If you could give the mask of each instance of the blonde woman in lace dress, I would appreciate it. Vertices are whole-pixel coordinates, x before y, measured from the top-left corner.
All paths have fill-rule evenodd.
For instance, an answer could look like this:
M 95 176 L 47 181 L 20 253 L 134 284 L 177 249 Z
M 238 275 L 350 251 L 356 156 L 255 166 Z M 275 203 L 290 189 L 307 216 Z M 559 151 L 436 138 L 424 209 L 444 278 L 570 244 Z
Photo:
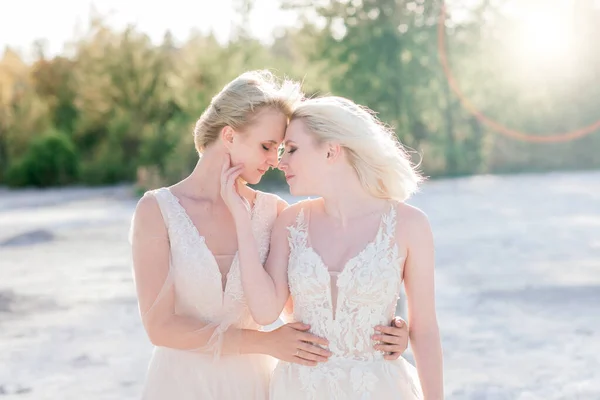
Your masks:
M 136 288 L 143 324 L 150 340 L 155 345 L 142 395 L 144 400 L 210 400 L 264 400 L 268 398 L 269 380 L 275 365 L 274 357 L 293 363 L 315 366 L 315 360 L 326 360 L 327 356 L 321 348 L 307 343 L 326 345 L 326 340 L 306 332 L 309 327 L 299 322 L 285 325 L 271 332 L 263 332 L 248 310 L 240 277 L 238 246 L 232 216 L 221 195 L 221 172 L 234 164 L 239 194 L 250 211 L 248 222 L 259 262 L 265 262 L 268 253 L 271 230 L 276 217 L 288 205 L 277 196 L 250 189 L 245 183 L 257 184 L 266 171 L 277 164 L 278 150 L 294 105 L 300 97 L 298 85 L 288 82 L 278 83 L 269 72 L 247 72 L 233 80 L 214 98 L 197 123 L 194 133 L 195 145 L 201 157 L 195 169 L 187 178 L 172 186 L 147 192 L 138 203 L 132 223 L 131 237 Z M 392 332 L 387 339 L 397 352 L 402 351 L 402 329 L 387 328 Z M 306 352 L 300 358 L 296 353 L 299 346 L 305 346 Z
M 264 269 L 252 237 L 250 216 L 229 182 L 224 180 L 225 197 L 236 222 L 242 283 L 250 310 L 256 321 L 266 324 L 276 319 L 291 293 L 294 319 L 309 324 L 311 333 L 328 339 L 329 359 L 312 369 L 283 361 L 278 364 L 271 382 L 271 400 L 319 399 L 439 400 L 443 398 L 442 354 L 434 300 L 434 248 L 431 229 L 425 213 L 403 202 L 415 191 L 421 179 L 392 132 L 385 128 L 370 111 L 346 99 L 335 97 L 308 99 L 295 109 L 285 136 L 285 152 L 279 163 L 293 195 L 313 195 L 319 197 L 292 205 L 280 214 L 273 229 L 269 256 Z M 402 283 L 407 296 L 409 333 L 417 369 L 402 358 L 394 361 L 384 361 L 387 345 L 372 345 L 381 336 L 373 334 L 373 325 L 387 325 L 393 317 Z M 298 350 L 301 356 L 309 348 Z

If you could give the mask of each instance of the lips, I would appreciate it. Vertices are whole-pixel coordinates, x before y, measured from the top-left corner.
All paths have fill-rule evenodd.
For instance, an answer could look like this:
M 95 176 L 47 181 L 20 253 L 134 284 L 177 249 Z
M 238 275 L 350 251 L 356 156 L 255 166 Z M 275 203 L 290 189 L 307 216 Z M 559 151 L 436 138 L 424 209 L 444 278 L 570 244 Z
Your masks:
M 294 175 L 286 175 L 285 177 L 286 181 L 288 181 L 294 177 Z
M 259 169 L 258 168 L 258 172 L 261 172 L 259 173 L 264 174 L 266 171 L 267 170 Z

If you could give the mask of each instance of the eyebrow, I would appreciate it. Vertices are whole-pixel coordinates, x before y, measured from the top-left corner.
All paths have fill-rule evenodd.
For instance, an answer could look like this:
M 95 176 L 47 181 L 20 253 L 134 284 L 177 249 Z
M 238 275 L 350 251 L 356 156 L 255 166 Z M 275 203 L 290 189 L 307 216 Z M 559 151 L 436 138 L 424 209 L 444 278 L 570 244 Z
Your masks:
M 267 140 L 266 142 L 268 143 L 277 144 L 278 142 L 274 140 Z
M 292 140 L 285 140 L 284 143 L 285 146 L 290 145 L 288 144 L 294 143 L 294 144 L 296 143 Z

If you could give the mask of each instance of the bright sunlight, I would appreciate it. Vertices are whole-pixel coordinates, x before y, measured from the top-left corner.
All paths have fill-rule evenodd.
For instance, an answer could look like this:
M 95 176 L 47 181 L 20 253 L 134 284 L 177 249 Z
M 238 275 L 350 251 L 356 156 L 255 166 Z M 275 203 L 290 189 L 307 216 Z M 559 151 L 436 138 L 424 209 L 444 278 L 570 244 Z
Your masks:
M 566 66 L 575 50 L 575 44 L 573 31 L 575 19 L 575 1 L 565 0 L 524 1 L 519 0 L 512 7 L 516 24 L 516 42 L 514 46 L 518 62 L 531 65 L 543 64 L 547 67 L 561 68 Z
M 534 15 L 528 19 L 523 34 L 523 45 L 530 55 L 534 56 L 546 61 L 556 60 L 569 55 L 569 50 L 571 46 L 570 33 L 569 27 L 559 17 L 552 15 L 542 15 Z

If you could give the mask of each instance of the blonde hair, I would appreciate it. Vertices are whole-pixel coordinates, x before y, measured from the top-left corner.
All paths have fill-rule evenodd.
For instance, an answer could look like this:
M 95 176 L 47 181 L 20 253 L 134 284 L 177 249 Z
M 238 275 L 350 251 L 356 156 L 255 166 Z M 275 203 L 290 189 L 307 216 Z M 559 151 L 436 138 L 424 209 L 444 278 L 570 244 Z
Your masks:
M 407 199 L 417 191 L 419 183 L 424 179 L 411 163 L 409 156 L 393 131 L 380 122 L 372 110 L 356 104 L 346 98 L 331 96 L 318 98 L 308 99 L 299 104 L 292 115 L 290 120 L 300 119 L 305 123 L 308 130 L 320 145 L 329 141 L 338 144 L 344 149 L 349 162 L 357 174 L 360 181 L 365 190 L 375 197 L 403 201 Z
M 217 140 L 221 131 L 225 126 L 229 126 L 238 131 L 242 131 L 253 123 L 257 114 L 264 109 L 271 109 L 279 111 L 289 118 L 293 111 L 294 107 L 303 96 L 298 83 L 288 80 L 281 82 L 270 72 L 266 70 L 258 70 L 243 73 L 228 84 L 212 99 L 210 104 L 197 121 L 194 131 L 194 141 L 197 152 L 201 154 L 205 148 Z

